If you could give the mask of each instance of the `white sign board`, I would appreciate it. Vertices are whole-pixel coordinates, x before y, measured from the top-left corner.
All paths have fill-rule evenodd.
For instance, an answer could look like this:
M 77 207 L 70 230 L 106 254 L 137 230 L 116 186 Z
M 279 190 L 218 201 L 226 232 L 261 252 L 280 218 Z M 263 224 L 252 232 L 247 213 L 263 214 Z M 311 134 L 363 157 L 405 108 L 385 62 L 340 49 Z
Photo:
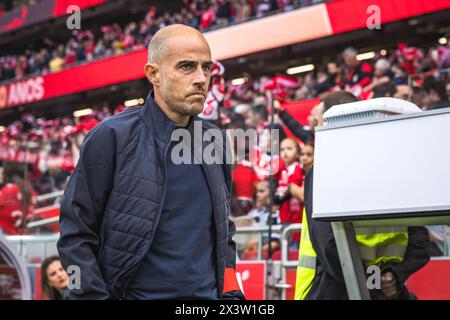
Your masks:
M 389 117 L 378 120 L 317 128 L 316 137 L 313 196 L 313 218 L 339 218 L 330 220 L 360 219 L 379 216 L 394 217 L 403 217 L 439 214 L 450 209 L 450 108 Z

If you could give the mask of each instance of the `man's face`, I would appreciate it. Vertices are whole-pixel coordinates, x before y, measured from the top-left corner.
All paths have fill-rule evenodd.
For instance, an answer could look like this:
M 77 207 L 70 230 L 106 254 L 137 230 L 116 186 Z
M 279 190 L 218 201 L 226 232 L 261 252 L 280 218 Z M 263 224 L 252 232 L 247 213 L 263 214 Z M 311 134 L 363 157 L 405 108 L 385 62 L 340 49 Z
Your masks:
M 308 121 L 310 128 L 310 130 L 314 131 L 315 127 L 321 125 L 323 125 L 323 119 L 324 107 L 322 102 L 321 102 L 312 109 L 309 116 L 308 117 Z
M 280 148 L 281 157 L 285 164 L 290 164 L 297 160 L 299 156 L 298 151 L 296 144 L 296 142 L 290 139 L 286 139 L 282 141 Z
M 426 105 L 425 102 L 426 94 L 423 90 L 419 90 L 413 94 L 411 98 L 411 102 L 418 106 L 420 108 L 424 107 Z
M 327 70 L 329 74 L 335 74 L 339 73 L 339 71 L 338 67 L 336 63 L 330 62 L 327 66 Z
M 175 35 L 167 41 L 166 46 L 157 64 L 157 74 L 155 75 L 156 81 L 152 83 L 154 84 L 155 94 L 158 93 L 170 109 L 174 113 L 184 116 L 192 116 L 201 113 L 203 109 L 207 93 L 210 80 L 210 73 L 212 65 L 210 49 L 206 41 L 198 36 L 192 35 L 183 36 Z
M 375 66 L 374 73 L 374 74 L 376 77 L 380 77 L 384 76 L 385 72 L 386 71 L 378 66 Z
M 264 206 L 268 204 L 269 194 L 269 186 L 267 182 L 268 181 L 258 182 L 256 189 L 256 203 L 257 207 L 259 207 Z
M 411 100 L 412 92 L 411 88 L 409 86 L 405 85 L 397 85 L 397 91 L 394 95 L 394 98 L 400 99 L 404 100 L 409 101 Z
M 256 128 L 259 124 L 261 120 L 261 117 L 256 113 L 251 110 L 250 110 L 246 116 L 245 118 L 245 122 L 248 127 L 252 128 Z
M 357 60 L 355 56 L 351 54 L 344 54 L 343 57 L 344 62 L 346 66 L 351 67 L 349 68 L 356 66 L 357 64 Z
M 314 161 L 314 150 L 312 146 L 310 145 L 304 145 L 301 150 L 300 159 L 301 162 L 304 168 L 307 169 L 311 167 Z

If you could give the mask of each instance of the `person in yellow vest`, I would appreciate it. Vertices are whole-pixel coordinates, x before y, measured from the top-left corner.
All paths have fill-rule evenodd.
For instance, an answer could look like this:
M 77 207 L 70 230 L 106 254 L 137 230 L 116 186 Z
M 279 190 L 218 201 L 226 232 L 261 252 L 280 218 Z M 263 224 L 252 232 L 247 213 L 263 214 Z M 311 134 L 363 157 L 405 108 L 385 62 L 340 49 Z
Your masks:
M 364 266 L 377 265 L 381 271 L 380 288 L 370 290 L 372 299 L 411 299 L 416 298 L 406 288 L 405 283 L 409 276 L 414 273 L 428 263 L 429 259 L 430 242 L 427 231 L 424 227 L 411 227 L 405 228 L 394 227 L 390 228 L 356 228 L 355 232 Z M 307 173 L 305 179 L 304 200 L 305 204 L 303 213 L 300 245 L 295 294 L 295 300 L 319 300 L 326 299 L 339 300 L 348 298 L 333 232 L 331 222 L 318 221 L 312 218 L 313 180 L 313 167 Z M 323 103 L 325 111 L 335 104 L 342 103 L 342 93 L 337 92 L 324 96 Z

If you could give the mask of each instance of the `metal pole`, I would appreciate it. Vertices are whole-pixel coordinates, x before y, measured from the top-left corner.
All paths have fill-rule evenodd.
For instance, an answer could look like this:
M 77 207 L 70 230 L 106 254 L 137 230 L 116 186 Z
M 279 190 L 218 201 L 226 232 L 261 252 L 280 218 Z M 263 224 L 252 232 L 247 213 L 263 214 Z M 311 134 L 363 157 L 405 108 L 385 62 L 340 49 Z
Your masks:
M 272 190 L 274 189 L 273 164 L 273 151 L 271 148 L 270 161 L 269 190 L 269 207 L 268 230 L 268 247 L 267 268 L 267 281 L 268 285 L 272 285 L 269 279 L 271 279 L 273 272 L 273 267 L 272 254 L 273 254 L 271 246 L 272 232 L 272 228 L 273 208 L 274 202 Z M 266 93 L 267 103 L 271 110 L 271 114 L 270 129 L 272 129 L 274 124 L 274 113 L 275 113 L 272 95 L 271 91 L 267 89 Z M 270 133 L 269 143 L 272 147 L 272 136 Z
M 268 255 L 268 260 L 272 261 L 272 250 L 271 246 L 272 230 L 272 224 L 273 206 L 274 202 L 273 195 L 272 191 L 274 187 L 273 161 L 273 150 L 271 150 L 270 164 L 269 187 L 269 213 L 268 228 L 269 226 L 268 233 L 269 240 Z M 269 89 L 267 92 L 267 102 L 270 107 L 271 111 L 271 116 L 270 127 L 272 130 L 274 123 L 274 116 L 273 116 L 275 112 L 274 107 L 272 94 Z M 270 133 L 270 138 L 269 142 L 272 147 L 272 136 Z
M 22 194 L 21 205 L 22 215 L 22 219 L 20 227 L 21 233 L 24 234 L 26 230 L 26 222 L 25 224 L 27 214 L 28 206 L 30 205 L 31 201 L 32 193 L 31 195 L 31 190 L 28 189 L 28 170 L 27 159 L 29 148 L 28 141 L 25 141 L 24 145 L 25 145 L 24 167 L 23 185 L 23 189 L 25 194 Z M 30 192 L 29 196 L 25 193 Z
M 351 222 L 344 222 L 341 221 L 337 222 L 331 222 L 342 269 L 349 299 L 352 300 L 371 300 L 370 294 L 367 286 L 365 273 L 356 238 L 354 228 Z

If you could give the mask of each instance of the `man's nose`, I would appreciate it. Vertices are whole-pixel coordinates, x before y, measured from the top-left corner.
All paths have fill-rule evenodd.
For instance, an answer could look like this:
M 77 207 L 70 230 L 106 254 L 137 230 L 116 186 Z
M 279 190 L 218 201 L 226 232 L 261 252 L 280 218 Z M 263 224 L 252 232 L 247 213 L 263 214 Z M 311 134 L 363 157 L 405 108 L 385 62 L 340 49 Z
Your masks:
M 202 86 L 203 90 L 207 82 L 208 77 L 207 76 L 201 65 L 199 65 L 196 70 L 195 75 L 194 81 L 194 85 L 201 86 Z

